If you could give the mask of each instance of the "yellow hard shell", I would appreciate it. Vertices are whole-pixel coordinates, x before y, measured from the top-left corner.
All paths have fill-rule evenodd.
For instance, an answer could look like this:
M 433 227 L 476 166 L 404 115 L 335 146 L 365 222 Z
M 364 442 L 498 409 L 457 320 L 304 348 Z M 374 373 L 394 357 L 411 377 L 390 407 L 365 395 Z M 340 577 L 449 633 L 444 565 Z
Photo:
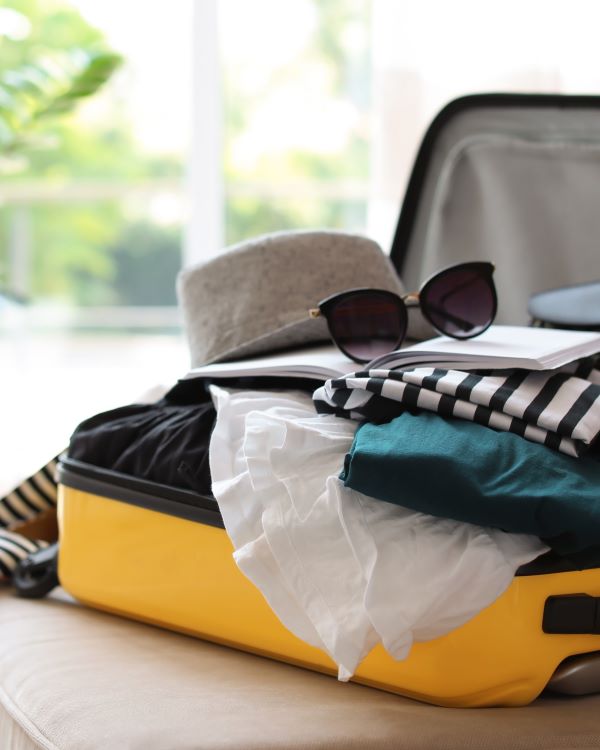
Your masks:
M 59 577 L 64 588 L 84 604 L 322 672 L 336 674 L 336 667 L 325 653 L 299 640 L 281 624 L 257 589 L 239 571 L 232 557 L 232 546 L 224 530 L 59 485 L 59 521 L 61 534 Z M 406 660 L 396 662 L 379 645 L 362 663 L 353 680 L 438 705 L 464 707 L 525 705 L 534 699 L 543 689 L 557 666 L 566 656 L 600 650 L 600 635 L 548 635 L 540 627 L 546 598 L 551 595 L 585 593 L 600 597 L 600 573 L 595 570 L 517 577 L 506 592 L 489 607 L 460 628 L 436 640 L 415 644 Z

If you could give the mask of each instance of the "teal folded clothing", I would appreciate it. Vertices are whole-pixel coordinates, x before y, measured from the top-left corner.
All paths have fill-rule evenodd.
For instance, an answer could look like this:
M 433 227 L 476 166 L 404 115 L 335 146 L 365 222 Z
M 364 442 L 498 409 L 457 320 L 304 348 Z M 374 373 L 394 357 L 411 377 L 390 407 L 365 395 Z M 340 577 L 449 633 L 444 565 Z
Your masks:
M 507 531 L 537 535 L 560 554 L 575 553 L 598 545 L 600 541 L 600 462 L 589 458 L 572 458 L 507 432 L 498 432 L 475 423 L 424 412 L 416 416 L 407 412 L 388 423 L 380 425 L 366 423 L 359 427 L 341 476 L 346 486 L 373 497 L 432 515 L 503 529 Z

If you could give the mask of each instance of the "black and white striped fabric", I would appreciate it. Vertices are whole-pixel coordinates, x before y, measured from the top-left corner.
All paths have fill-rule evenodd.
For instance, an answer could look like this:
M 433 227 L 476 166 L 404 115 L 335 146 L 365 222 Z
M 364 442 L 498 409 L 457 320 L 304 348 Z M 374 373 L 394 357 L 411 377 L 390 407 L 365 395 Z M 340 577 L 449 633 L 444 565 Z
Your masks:
M 39 540 L 31 540 L 17 533 L 9 531 L 5 529 L 0 529 L 0 581 L 3 579 L 10 579 L 18 563 L 25 558 L 31 553 L 48 546 L 47 542 Z
M 32 519 L 44 512 L 57 506 L 57 489 L 55 474 L 58 457 L 55 457 L 39 471 L 25 480 L 9 493 L 0 499 L 0 581 L 11 578 L 17 564 L 31 553 L 48 546 L 46 541 L 31 540 L 11 530 L 10 527 Z
M 418 408 L 473 421 L 500 430 L 509 431 L 572 456 L 578 456 L 588 451 L 600 432 L 600 371 L 597 359 L 587 359 L 573 363 L 559 370 L 536 372 L 524 370 L 471 372 L 421 367 L 409 370 L 368 370 L 328 381 L 312 395 L 317 411 L 359 420 L 379 422 L 388 421 L 407 408 Z
M 4 497 L 0 499 L 0 528 L 9 528 L 14 525 L 31 519 L 43 512 L 56 506 L 57 500 L 57 489 L 55 474 L 58 458 L 55 457 L 37 472 L 25 480 Z

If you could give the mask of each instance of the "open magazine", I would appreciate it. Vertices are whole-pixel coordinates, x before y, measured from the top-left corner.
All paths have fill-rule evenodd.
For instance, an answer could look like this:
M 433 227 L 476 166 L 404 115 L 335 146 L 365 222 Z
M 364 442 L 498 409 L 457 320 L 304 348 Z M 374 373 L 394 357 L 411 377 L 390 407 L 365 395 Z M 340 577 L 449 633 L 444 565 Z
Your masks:
M 555 369 L 575 360 L 600 352 L 600 333 L 593 332 L 497 325 L 491 327 L 478 337 L 463 341 L 442 336 L 394 351 L 376 358 L 367 364 L 359 364 L 347 358 L 333 345 L 318 346 L 250 359 L 208 365 L 191 370 L 184 378 L 221 378 L 255 376 L 279 376 L 325 380 L 342 376 L 355 371 L 413 368 L 421 366 L 464 370 L 521 368 L 531 370 Z

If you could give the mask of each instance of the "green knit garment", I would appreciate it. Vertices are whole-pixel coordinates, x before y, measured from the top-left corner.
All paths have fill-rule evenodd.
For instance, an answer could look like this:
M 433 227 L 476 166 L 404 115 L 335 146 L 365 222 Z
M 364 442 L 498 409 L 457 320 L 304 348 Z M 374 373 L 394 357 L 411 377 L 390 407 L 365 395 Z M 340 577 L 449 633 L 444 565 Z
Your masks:
M 415 415 L 407 412 L 388 423 L 378 425 L 366 423 L 359 427 L 341 475 L 345 485 L 372 497 L 429 514 L 511 531 L 538 535 L 559 554 L 568 554 L 600 546 L 600 462 L 591 457 L 573 458 L 508 432 L 499 432 L 466 420 L 447 418 L 426 411 Z

